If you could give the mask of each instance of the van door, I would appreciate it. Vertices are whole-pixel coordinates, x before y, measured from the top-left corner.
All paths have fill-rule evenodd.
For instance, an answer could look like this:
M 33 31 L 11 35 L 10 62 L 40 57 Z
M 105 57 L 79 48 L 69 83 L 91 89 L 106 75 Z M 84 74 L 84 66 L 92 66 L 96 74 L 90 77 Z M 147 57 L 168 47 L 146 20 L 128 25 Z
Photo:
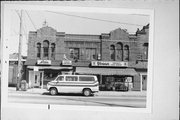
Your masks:
M 58 90 L 58 92 L 63 92 L 64 90 L 62 85 L 63 85 L 64 80 L 64 76 L 58 76 L 56 79 L 56 87 Z
M 78 81 L 78 76 L 71 76 L 67 75 L 65 78 L 64 86 L 62 88 L 64 92 L 69 93 L 78 93 L 82 91 L 81 89 L 83 89 L 79 86 Z

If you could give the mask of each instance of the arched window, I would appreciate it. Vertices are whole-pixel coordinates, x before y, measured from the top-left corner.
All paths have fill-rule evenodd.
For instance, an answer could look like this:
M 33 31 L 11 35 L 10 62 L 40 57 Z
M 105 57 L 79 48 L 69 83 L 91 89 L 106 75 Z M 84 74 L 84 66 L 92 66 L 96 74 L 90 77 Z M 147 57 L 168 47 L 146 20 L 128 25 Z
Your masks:
M 44 53 L 43 57 L 46 58 L 48 58 L 49 50 L 49 41 L 47 40 L 46 39 L 43 43 L 43 47 Z
M 114 60 L 115 62 L 115 47 L 116 46 L 112 45 L 110 47 L 110 54 L 111 60 Z
M 37 58 L 40 58 L 41 56 L 41 43 L 37 43 Z
M 55 59 L 55 43 L 52 43 L 51 46 L 51 58 L 54 59 Z
M 117 60 L 119 61 L 123 61 L 123 45 L 120 41 L 118 44 L 117 42 Z
M 148 43 L 144 43 L 143 45 L 144 49 L 144 59 L 148 59 Z
M 124 47 L 124 59 L 125 61 L 129 61 L 129 47 L 130 46 L 126 45 Z

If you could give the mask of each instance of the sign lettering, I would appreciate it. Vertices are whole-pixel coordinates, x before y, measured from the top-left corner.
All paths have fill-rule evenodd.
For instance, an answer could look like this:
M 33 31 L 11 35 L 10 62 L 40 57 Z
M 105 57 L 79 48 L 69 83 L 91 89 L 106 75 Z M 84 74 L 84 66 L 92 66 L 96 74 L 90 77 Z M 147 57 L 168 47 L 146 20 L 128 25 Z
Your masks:
M 72 65 L 72 61 L 68 60 L 63 60 L 62 63 L 62 65 Z
M 37 64 L 40 65 L 51 65 L 51 60 L 37 60 Z
M 119 62 L 113 61 L 115 62 L 109 61 L 92 61 L 91 64 L 93 66 L 106 66 L 119 67 L 128 67 L 128 62 Z

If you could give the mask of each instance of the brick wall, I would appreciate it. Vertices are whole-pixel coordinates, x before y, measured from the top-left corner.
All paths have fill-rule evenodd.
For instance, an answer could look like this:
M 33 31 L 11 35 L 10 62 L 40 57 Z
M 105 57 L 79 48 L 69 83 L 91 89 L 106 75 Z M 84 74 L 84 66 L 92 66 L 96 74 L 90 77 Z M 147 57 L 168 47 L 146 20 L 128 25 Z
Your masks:
M 67 57 L 68 57 L 70 53 L 69 50 L 70 47 L 75 47 L 80 48 L 80 59 L 85 61 L 86 57 L 85 55 L 84 57 L 84 52 L 86 48 L 96 48 L 97 50 L 97 54 L 103 53 L 101 55 L 101 60 L 106 61 L 112 61 L 110 54 L 110 46 L 113 45 L 115 46 L 115 51 L 117 47 L 117 43 L 122 43 L 124 49 L 125 44 L 129 46 L 129 62 L 131 62 L 135 61 L 140 58 L 144 58 L 144 49 L 143 44 L 148 42 L 149 38 L 148 39 L 148 34 L 140 33 L 142 34 L 132 35 L 131 36 L 124 30 L 119 28 L 114 30 L 109 33 L 107 33 L 99 35 L 91 35 L 71 34 L 66 34 L 63 32 L 58 32 L 52 28 L 47 26 L 39 29 L 35 32 L 30 32 L 29 34 L 28 49 L 28 55 L 27 59 L 37 59 L 37 43 L 41 43 L 41 47 L 43 47 L 43 43 L 44 39 L 49 41 L 49 45 L 51 45 L 51 43 L 55 43 L 55 60 L 62 60 L 64 56 L 65 53 Z M 147 28 L 144 32 L 148 32 Z M 40 50 L 43 51 L 43 48 Z M 51 59 L 51 58 L 52 57 L 48 58 Z

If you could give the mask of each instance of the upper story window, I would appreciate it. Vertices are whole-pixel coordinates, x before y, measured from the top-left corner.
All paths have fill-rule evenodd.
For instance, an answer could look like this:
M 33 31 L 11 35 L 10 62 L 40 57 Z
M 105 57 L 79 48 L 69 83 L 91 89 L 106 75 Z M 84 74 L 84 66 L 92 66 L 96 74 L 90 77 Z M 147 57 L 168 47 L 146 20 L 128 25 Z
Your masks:
M 49 52 L 49 42 L 50 41 L 47 40 L 43 41 L 43 48 L 44 52 L 43 56 L 44 58 L 48 58 Z
M 123 61 L 123 44 L 120 42 L 118 42 L 117 45 L 117 60 L 122 61 Z
M 126 45 L 124 47 L 124 59 L 125 61 L 129 61 L 129 47 L 130 46 Z
M 41 43 L 37 43 L 37 58 L 40 58 L 41 56 Z
M 144 43 L 143 45 L 144 49 L 144 59 L 148 59 L 148 43 Z
M 55 59 L 55 43 L 52 43 L 51 46 L 51 58 L 54 59 Z
M 96 53 L 96 49 L 94 48 L 86 48 L 86 60 L 96 60 L 96 55 L 97 57 Z
M 111 60 L 114 60 L 115 62 L 115 47 L 116 46 L 112 45 L 110 47 L 110 54 Z
M 79 48 L 72 48 L 68 49 L 70 50 L 70 58 L 76 60 L 78 60 L 80 55 L 79 56 L 80 51 L 79 53 Z

